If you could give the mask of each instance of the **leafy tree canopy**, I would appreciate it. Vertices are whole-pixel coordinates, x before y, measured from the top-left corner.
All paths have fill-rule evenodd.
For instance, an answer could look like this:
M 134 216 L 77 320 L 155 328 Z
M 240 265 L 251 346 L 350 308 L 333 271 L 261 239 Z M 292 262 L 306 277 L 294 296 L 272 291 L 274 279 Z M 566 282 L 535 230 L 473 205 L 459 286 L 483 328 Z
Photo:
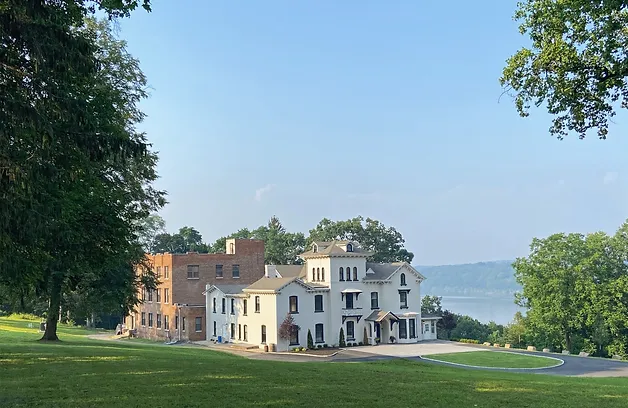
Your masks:
M 521 49 L 508 60 L 501 79 L 502 86 L 514 96 L 517 109 L 521 116 L 528 116 L 530 105 L 540 106 L 546 104 L 550 114 L 555 116 L 550 132 L 561 139 L 570 132 L 575 132 L 583 139 L 589 130 L 595 130 L 599 138 L 606 139 L 608 132 L 608 125 L 618 107 L 628 108 L 628 54 L 624 53 L 628 46 L 628 0 L 601 1 L 579 0 L 550 1 L 546 0 L 525 0 L 520 2 L 514 18 L 521 23 L 520 32 L 529 36 L 532 45 Z

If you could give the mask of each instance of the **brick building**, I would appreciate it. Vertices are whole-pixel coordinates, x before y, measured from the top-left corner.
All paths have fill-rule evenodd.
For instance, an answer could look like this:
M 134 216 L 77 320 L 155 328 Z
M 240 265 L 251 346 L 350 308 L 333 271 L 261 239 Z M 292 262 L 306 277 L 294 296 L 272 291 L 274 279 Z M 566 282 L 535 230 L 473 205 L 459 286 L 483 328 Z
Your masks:
M 225 254 L 202 254 L 198 253 L 176 254 L 169 253 L 150 255 L 148 257 L 160 282 L 158 287 L 154 292 L 143 290 L 140 295 L 143 300 L 134 313 L 126 317 L 125 323 L 128 328 L 136 329 L 138 337 L 167 340 L 189 340 L 194 341 L 206 339 L 206 316 L 204 292 L 207 284 L 251 284 L 264 276 L 264 242 L 260 240 L 236 239 L 227 239 Z

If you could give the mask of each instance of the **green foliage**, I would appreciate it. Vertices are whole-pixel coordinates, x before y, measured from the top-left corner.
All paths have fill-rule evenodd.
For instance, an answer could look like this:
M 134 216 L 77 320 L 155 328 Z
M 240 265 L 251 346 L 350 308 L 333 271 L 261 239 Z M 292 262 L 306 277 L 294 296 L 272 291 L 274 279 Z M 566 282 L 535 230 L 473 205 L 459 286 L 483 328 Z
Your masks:
M 85 292 L 94 284 L 106 282 L 107 295 L 118 296 L 120 313 L 137 303 L 134 288 L 151 280 L 134 274 L 134 269 L 142 264 L 144 255 L 138 240 L 138 221 L 163 205 L 163 193 L 154 189 L 156 157 L 143 134 L 135 128 L 145 118 L 137 105 L 146 95 L 146 79 L 139 68 L 139 63 L 127 53 L 125 43 L 115 38 L 108 22 L 84 18 L 94 12 L 87 4 L 97 4 L 112 16 L 125 16 L 139 3 L 134 1 L 66 2 L 15 2 L 9 7 L 0 7 L 3 52 L 0 67 L 0 91 L 5 109 L 0 110 L 0 214 L 0 283 L 14 291 L 16 297 L 31 296 L 48 300 L 46 339 L 55 341 L 57 321 L 64 292 Z
M 342 327 L 340 328 L 339 339 L 339 347 L 346 347 L 344 331 Z
M 179 229 L 178 233 L 172 234 L 164 232 L 155 235 L 151 252 L 156 253 L 162 253 L 166 252 L 175 253 L 185 253 L 189 252 L 208 253 L 210 249 L 207 244 L 203 243 L 202 236 L 194 227 L 184 226 Z
M 314 349 L 314 343 L 312 335 L 310 329 L 308 329 L 307 338 L 307 348 L 310 349 Z
M 515 18 L 521 22 L 520 32 L 530 37 L 531 47 L 524 47 L 508 60 L 501 79 L 502 85 L 514 96 L 517 109 L 521 116 L 528 116 L 531 104 L 538 106 L 546 104 L 550 114 L 555 115 L 550 132 L 561 139 L 573 130 L 583 139 L 590 129 L 596 130 L 599 138 L 605 139 L 608 133 L 608 125 L 618 106 L 625 108 L 628 102 L 628 88 L 626 80 L 628 73 L 628 58 L 624 51 L 628 45 L 628 38 L 625 29 L 628 18 L 628 4 L 625 0 L 607 1 L 572 0 L 557 1 L 537 0 L 526 0 L 519 3 Z
M 295 324 L 293 314 L 288 313 L 280 325 L 278 329 L 278 338 L 285 340 L 289 340 L 294 333 L 299 331 L 300 327 Z
M 486 342 L 491 334 L 491 331 L 488 326 L 483 324 L 477 320 L 467 316 L 460 316 L 457 320 L 456 327 L 451 331 L 450 338 L 462 338 L 475 339 L 481 342 Z
M 374 254 L 369 260 L 372 262 L 390 262 L 405 261 L 410 263 L 415 255 L 404 248 L 405 242 L 401 234 L 394 227 L 387 227 L 379 221 L 369 218 L 364 219 L 361 215 L 354 218 L 344 221 L 332 221 L 326 218 L 320 221 L 318 225 L 310 231 L 310 235 L 307 241 L 308 246 L 315 241 L 351 240 L 358 242 L 363 249 L 374 252 Z
M 480 344 L 480 341 L 475 339 L 468 339 L 462 338 L 458 340 L 458 342 L 470 344 Z
M 530 255 L 515 262 L 517 280 L 523 285 L 523 291 L 518 298 L 519 304 L 528 308 L 525 323 L 526 340 L 536 346 L 568 350 L 573 353 L 585 351 L 601 356 L 606 356 L 610 347 L 613 353 L 621 353 L 628 343 L 628 285 L 628 227 L 624 223 L 613 237 L 600 232 L 586 235 L 578 234 L 555 234 L 545 239 L 533 239 Z
M 526 326 L 525 319 L 521 312 L 516 312 L 513 321 L 504 328 L 504 337 L 505 343 L 509 343 L 515 347 L 522 347 L 526 345 L 526 333 L 527 329 Z
M 426 295 L 422 298 L 421 305 L 421 313 L 424 314 L 438 315 L 442 314 L 442 308 L 441 303 L 442 297 Z

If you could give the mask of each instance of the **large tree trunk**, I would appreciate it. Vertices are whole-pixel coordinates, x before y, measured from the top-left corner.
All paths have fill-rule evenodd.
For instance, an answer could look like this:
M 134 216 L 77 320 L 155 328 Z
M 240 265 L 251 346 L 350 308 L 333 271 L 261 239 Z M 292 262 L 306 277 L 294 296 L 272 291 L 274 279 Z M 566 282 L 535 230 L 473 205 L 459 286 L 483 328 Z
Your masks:
M 62 283 L 61 278 L 53 277 L 51 282 L 49 304 L 47 316 L 45 332 L 41 340 L 44 341 L 58 341 L 57 332 L 57 326 L 59 318 L 61 305 L 61 295 Z
M 571 339 L 569 331 L 566 331 L 565 333 L 565 337 L 566 349 L 570 351 L 571 353 Z

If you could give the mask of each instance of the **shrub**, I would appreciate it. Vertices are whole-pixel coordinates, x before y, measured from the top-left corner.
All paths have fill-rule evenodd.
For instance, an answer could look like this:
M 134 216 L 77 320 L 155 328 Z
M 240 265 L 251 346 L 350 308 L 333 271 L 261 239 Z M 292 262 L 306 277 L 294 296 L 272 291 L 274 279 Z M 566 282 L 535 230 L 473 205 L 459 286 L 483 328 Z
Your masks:
M 304 347 L 301 347 L 300 350 L 302 352 L 304 352 L 308 350 Z
M 471 339 L 466 339 L 462 338 L 462 339 L 457 340 L 458 342 L 470 344 L 480 344 L 479 340 Z
M 340 330 L 339 339 L 339 347 L 346 347 L 344 332 L 343 328 L 341 326 Z
M 323 348 L 328 348 L 329 347 L 328 344 L 323 344 Z
M 363 342 L 359 342 L 359 346 L 363 346 L 365 344 Z
M 312 335 L 310 330 L 308 328 L 307 337 L 307 348 L 312 349 L 314 348 L 314 343 Z
M 316 348 L 318 349 L 321 349 L 323 346 L 319 344 L 319 346 L 318 344 Z
M 8 319 L 13 320 L 40 320 L 41 318 L 35 315 L 27 313 L 13 313 L 8 316 Z

